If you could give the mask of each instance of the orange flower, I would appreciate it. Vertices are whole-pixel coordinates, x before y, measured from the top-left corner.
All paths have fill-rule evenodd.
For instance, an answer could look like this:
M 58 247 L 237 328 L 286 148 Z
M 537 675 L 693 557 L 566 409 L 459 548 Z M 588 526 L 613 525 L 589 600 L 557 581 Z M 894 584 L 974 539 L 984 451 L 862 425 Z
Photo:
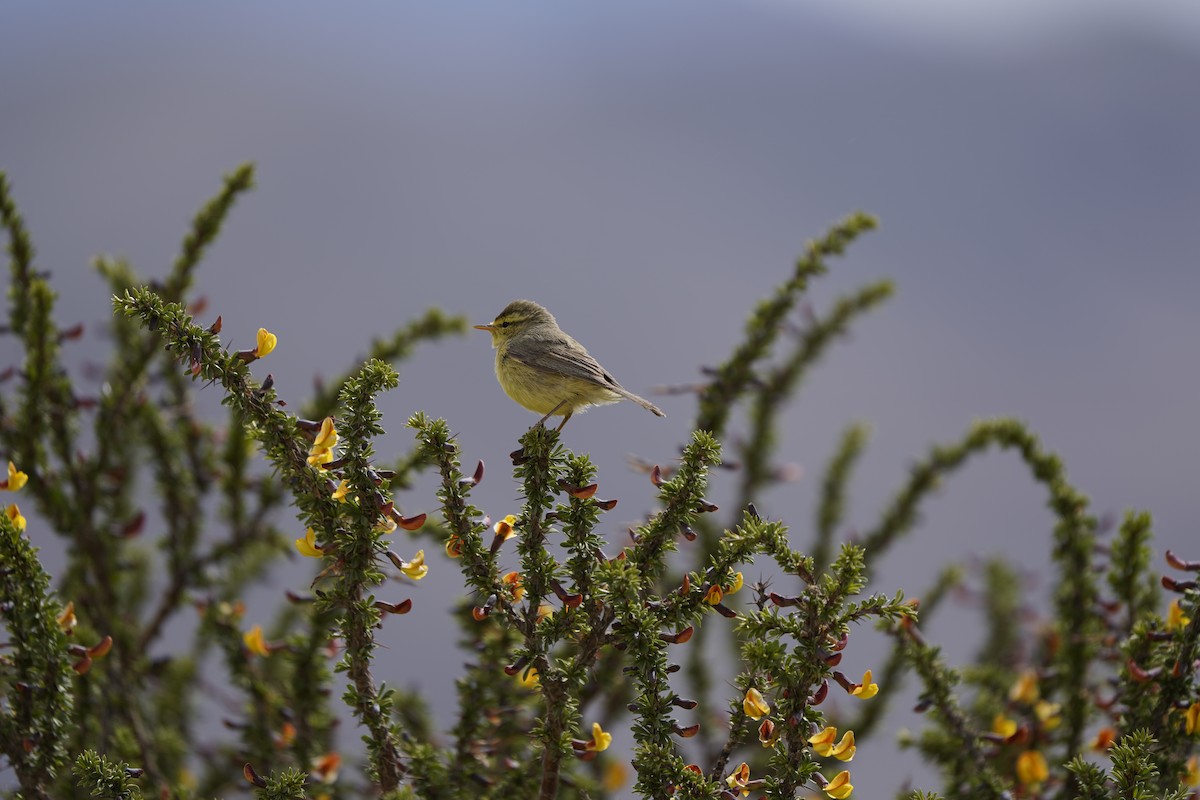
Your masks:
M 722 602 L 723 596 L 723 591 L 721 587 L 714 584 L 707 591 L 704 597 L 704 602 L 710 605 L 716 605 Z
M 336 781 L 340 768 L 342 760 L 341 756 L 336 752 L 331 751 L 314 759 L 311 774 L 324 783 L 332 783 Z
M 1016 767 L 1018 780 L 1023 784 L 1034 785 L 1045 782 L 1049 776 L 1047 762 L 1040 752 L 1033 750 L 1022 752 L 1017 760 Z
M 1186 763 L 1186 772 L 1183 781 L 1186 785 L 1193 787 L 1200 787 L 1200 759 L 1193 754 Z
M 453 559 L 461 557 L 463 550 L 463 541 L 456 535 L 451 535 L 448 539 L 445 545 L 445 551 L 447 556 Z
M 73 601 L 69 601 L 61 613 L 56 616 L 56 621 L 61 630 L 65 633 L 70 634 L 76 626 L 78 621 L 74 609 Z
M 827 795 L 835 800 L 844 800 L 852 794 L 854 788 L 850 780 L 850 773 L 846 770 L 842 770 L 824 787 L 824 791 Z
M 747 690 L 743 702 L 743 710 L 746 716 L 754 720 L 758 720 L 769 714 L 771 709 L 769 705 L 758 690 L 752 687 Z
M 513 571 L 502 576 L 501 581 L 510 591 L 515 601 L 520 601 L 525 594 L 520 573 Z
M 1114 743 L 1117 733 L 1115 729 L 1111 727 L 1105 727 L 1100 730 L 1094 740 L 1089 744 L 1089 748 L 1095 751 L 1106 751 Z
M 276 739 L 276 745 L 281 748 L 289 745 L 296 740 L 297 730 L 294 724 L 290 722 L 284 722 Z

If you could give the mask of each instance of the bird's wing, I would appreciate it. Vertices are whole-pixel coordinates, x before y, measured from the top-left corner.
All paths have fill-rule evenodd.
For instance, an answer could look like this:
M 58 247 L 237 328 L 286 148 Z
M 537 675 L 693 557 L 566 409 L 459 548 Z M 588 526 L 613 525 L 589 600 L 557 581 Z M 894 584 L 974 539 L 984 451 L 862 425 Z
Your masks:
M 551 339 L 534 339 L 519 337 L 512 340 L 506 348 L 506 354 L 529 367 L 551 374 L 560 374 L 589 381 L 607 387 L 620 387 L 616 380 L 604 370 L 598 362 L 580 346 L 564 336 Z

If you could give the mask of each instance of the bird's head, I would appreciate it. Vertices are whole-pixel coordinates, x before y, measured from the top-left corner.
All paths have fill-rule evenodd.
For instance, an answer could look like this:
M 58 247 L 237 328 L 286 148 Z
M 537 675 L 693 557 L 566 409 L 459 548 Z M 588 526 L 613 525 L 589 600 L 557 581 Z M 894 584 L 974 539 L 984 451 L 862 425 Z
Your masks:
M 474 328 L 491 332 L 494 347 L 498 346 L 516 335 L 529 330 L 535 326 L 547 324 L 557 326 L 556 320 L 550 312 L 537 303 L 527 300 L 515 300 L 503 309 L 490 324 L 474 325 Z

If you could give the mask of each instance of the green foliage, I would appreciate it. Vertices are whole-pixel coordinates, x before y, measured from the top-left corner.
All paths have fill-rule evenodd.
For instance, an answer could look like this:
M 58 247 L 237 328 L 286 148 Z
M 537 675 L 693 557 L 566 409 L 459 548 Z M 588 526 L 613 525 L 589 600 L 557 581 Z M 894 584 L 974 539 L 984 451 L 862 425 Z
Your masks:
M 258 798 L 598 798 L 619 796 L 626 761 L 607 747 L 612 728 L 632 731 L 633 792 L 644 798 L 846 797 L 855 747 L 886 730 L 886 713 L 905 680 L 915 680 L 928 725 L 908 742 L 942 774 L 940 793 L 916 791 L 911 798 L 1184 798 L 1192 789 L 1200 700 L 1195 673 L 1200 637 L 1199 563 L 1167 556 L 1183 577 L 1154 575 L 1150 515 L 1130 513 L 1109 544 L 1059 460 L 1019 420 L 986 420 L 920 460 L 878 521 L 847 542 L 850 479 L 868 441 L 865 425 L 850 426 L 830 459 L 810 533 L 758 513 L 763 493 L 787 474 L 775 461 L 781 414 L 813 365 L 858 317 L 892 295 L 890 282 L 870 283 L 799 326 L 791 318 L 811 280 L 875 221 L 855 214 L 809 245 L 790 277 L 751 312 L 744 336 L 698 391 L 697 424 L 683 452 L 648 468 L 656 505 L 616 551 L 603 534 L 616 499 L 603 499 L 596 466 L 541 425 L 526 431 L 511 459 L 521 507 L 495 521 L 471 503 L 484 465 L 465 473 L 449 423 L 420 412 L 407 421 L 416 439 L 407 453 L 377 454 L 384 423 L 375 398 L 398 385 L 396 366 L 420 343 L 464 330 L 464 320 L 434 310 L 370 345 L 367 358 L 302 401 L 286 404 L 253 369 L 272 344 L 232 352 L 189 293 L 194 271 L 254 174 L 243 165 L 198 214 L 167 277 L 147 284 L 124 261 L 97 262 L 114 295 L 113 350 L 102 395 L 89 398 L 62 362 L 62 351 L 79 333 L 54 321 L 55 297 L 2 175 L 0 217 L 10 241 L 9 331 L 22 345 L 15 386 L 0 389 L 0 449 L 29 480 L 11 479 L 65 554 L 65 569 L 53 581 L 41 567 L 15 502 L 0 515 L 0 611 L 9 646 L 0 656 L 0 753 L 22 798 L 209 798 L 253 791 Z M 943 479 L 989 448 L 1013 451 L 1045 491 L 1056 521 L 1049 550 L 1058 575 L 1050 608 L 1035 609 L 1016 571 L 1002 561 L 947 566 L 919 600 L 871 590 L 872 573 L 894 543 L 915 530 L 921 505 Z M 419 698 L 387 685 L 412 681 L 401 659 L 379 659 L 378 633 L 413 607 L 403 587 L 426 576 L 422 557 L 392 549 L 398 526 L 457 558 L 465 591 L 455 611 L 468 660 L 457 678 L 459 714 L 447 733 L 434 726 Z M 951 666 L 919 628 L 952 596 L 975 598 L 986 635 L 973 663 Z M 293 548 L 313 559 L 312 583 L 292 587 L 272 621 L 252 624 L 240 602 L 251 581 Z M 200 665 L 220 663 L 235 701 L 224 735 L 202 736 L 194 721 L 203 696 Z M 892 652 L 872 675 L 848 676 L 839 665 L 868 621 L 890 638 Z M 404 514 L 399 496 L 426 468 L 437 475 L 438 518 Z M 197 385 L 215 385 L 227 411 L 220 422 L 200 417 L 192 402 Z M 189 647 L 169 650 L 163 640 L 190 608 L 200 619 Z M 306 536 L 294 544 L 274 524 L 288 503 Z M 339 719 L 353 720 L 362 748 L 334 735 Z M 739 413 L 748 434 L 732 447 L 726 433 Z M 736 500 L 724 514 L 708 497 L 730 488 Z M 751 564 L 775 577 L 744 586 Z M 1178 599 L 1162 618 L 1160 584 Z M 722 487 L 719 466 L 737 470 L 732 487 Z M 505 547 L 520 564 L 508 573 L 500 566 Z M 732 665 L 732 686 L 712 677 Z M 136 488 L 154 487 L 154 507 Z

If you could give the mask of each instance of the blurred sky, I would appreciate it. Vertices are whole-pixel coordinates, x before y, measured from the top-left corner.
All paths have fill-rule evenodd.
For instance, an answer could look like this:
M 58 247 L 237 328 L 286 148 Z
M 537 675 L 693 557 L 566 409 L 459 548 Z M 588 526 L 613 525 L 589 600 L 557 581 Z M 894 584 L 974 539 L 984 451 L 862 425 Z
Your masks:
M 779 456 L 804 466 L 806 478 L 771 493 L 758 508 L 793 524 L 796 547 L 808 542 L 818 476 L 845 424 L 869 421 L 874 436 L 855 482 L 849 527 L 867 527 L 929 445 L 957 438 L 977 416 L 1018 415 L 1038 430 L 1100 512 L 1152 509 L 1159 543 L 1196 558 L 1200 314 L 1200 5 L 1187 0 L 723 2 L 491 3 L 43 3 L 7 1 L 0 9 L 0 161 L 61 296 L 59 320 L 100 328 L 110 305 L 88 262 L 98 252 L 126 256 L 148 278 L 164 275 L 193 213 L 239 161 L 256 161 L 260 188 L 240 202 L 199 274 L 198 286 L 234 346 L 247 346 L 260 324 L 279 334 L 280 348 L 254 371 L 274 374 L 280 394 L 298 407 L 316 374 L 339 374 L 377 337 L 433 304 L 483 323 L 516 296 L 540 300 L 633 392 L 690 380 L 728 354 L 753 303 L 786 278 L 805 241 L 856 208 L 879 215 L 883 229 L 855 245 L 811 294 L 815 311 L 868 279 L 894 278 L 899 296 L 861 323 L 816 371 L 788 412 Z M 1010 456 L 988 456 L 949 482 L 925 510 L 923 527 L 888 556 L 874 589 L 920 593 L 945 560 L 1001 554 L 1019 561 L 1047 589 L 1050 519 L 1042 497 Z M 475 500 L 495 517 L 518 510 L 506 456 L 533 417 L 500 394 L 486 335 L 431 345 L 401 369 L 401 388 L 385 398 L 386 457 L 410 446 L 403 421 L 418 408 L 448 418 L 468 458 L 489 463 Z M 687 396 L 661 397 L 665 421 L 627 403 L 574 418 L 564 433 L 567 446 L 594 455 L 604 496 L 622 500 L 607 522 L 614 538 L 653 505 L 652 486 L 625 466 L 629 453 L 666 464 L 688 436 L 695 406 Z M 458 584 L 451 563 L 435 560 L 412 614 L 392 626 L 387 681 L 418 684 L 447 720 L 459 662 L 446 612 Z M 863 749 L 854 782 L 870 797 L 920 773 L 913 758 Z M 965 607 L 930 625 L 955 658 L 970 656 L 978 619 Z M 308 575 L 286 572 L 263 579 L 263 611 Z M 851 644 L 849 672 L 872 666 L 879 648 Z M 401 500 L 409 512 L 436 508 L 429 486 Z M 718 472 L 713 496 L 726 496 L 736 477 Z M 95 339 L 79 358 L 103 352 Z

